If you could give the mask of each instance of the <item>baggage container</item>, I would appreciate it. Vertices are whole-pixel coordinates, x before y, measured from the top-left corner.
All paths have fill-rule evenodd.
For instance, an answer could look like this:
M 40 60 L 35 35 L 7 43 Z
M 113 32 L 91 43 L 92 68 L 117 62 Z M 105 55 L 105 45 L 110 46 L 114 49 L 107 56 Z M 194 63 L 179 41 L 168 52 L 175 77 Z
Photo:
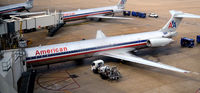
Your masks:
M 146 13 L 138 12 L 132 11 L 132 16 L 143 18 L 146 18 Z
M 184 37 L 182 39 L 181 37 L 181 42 L 180 42 L 182 47 L 186 47 L 193 48 L 194 46 L 194 41 L 196 40 Z
M 146 13 L 138 12 L 138 16 L 141 18 L 146 18 Z
M 197 43 L 200 43 L 200 35 L 197 35 L 196 39 Z
M 132 16 L 133 16 L 137 17 L 137 15 L 138 17 L 137 12 L 132 11 Z

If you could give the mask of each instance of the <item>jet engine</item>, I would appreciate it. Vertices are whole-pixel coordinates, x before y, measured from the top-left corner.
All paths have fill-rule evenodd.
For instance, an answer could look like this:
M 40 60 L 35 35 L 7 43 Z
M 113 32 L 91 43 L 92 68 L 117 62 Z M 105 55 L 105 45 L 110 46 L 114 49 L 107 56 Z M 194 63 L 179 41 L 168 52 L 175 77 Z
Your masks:
M 113 12 L 115 13 L 119 12 L 117 13 L 122 12 L 123 12 L 123 9 L 114 9 Z
M 147 42 L 147 46 L 150 47 L 158 47 L 165 46 L 169 44 L 175 40 L 168 38 L 156 38 L 154 39 L 149 39 Z

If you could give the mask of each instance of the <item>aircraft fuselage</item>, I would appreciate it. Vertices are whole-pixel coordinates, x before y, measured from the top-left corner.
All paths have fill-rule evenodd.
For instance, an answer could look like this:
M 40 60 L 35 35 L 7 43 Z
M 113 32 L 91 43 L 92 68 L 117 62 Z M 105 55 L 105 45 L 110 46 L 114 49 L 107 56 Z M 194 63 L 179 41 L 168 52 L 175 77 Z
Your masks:
M 108 7 L 94 8 L 90 9 L 86 9 L 73 11 L 65 12 L 61 13 L 63 14 L 63 17 L 64 21 L 68 21 L 80 19 L 86 18 L 87 16 L 102 15 L 110 15 L 114 13 L 123 11 L 123 9 L 120 9 L 116 6 L 110 6 Z
M 148 32 L 135 34 L 116 36 L 103 38 L 97 39 L 85 40 L 67 43 L 58 44 L 52 45 L 42 46 L 30 48 L 27 48 L 25 49 L 26 53 L 26 61 L 29 65 L 30 62 L 32 64 L 37 63 L 35 64 L 41 63 L 56 62 L 62 60 L 70 60 L 88 57 L 92 56 L 93 54 L 98 52 L 111 50 L 130 47 L 136 48 L 135 47 L 141 48 L 142 47 L 146 47 L 147 45 L 147 40 L 154 38 L 162 38 L 162 37 L 164 34 L 163 33 L 158 31 L 153 31 L 155 32 Z

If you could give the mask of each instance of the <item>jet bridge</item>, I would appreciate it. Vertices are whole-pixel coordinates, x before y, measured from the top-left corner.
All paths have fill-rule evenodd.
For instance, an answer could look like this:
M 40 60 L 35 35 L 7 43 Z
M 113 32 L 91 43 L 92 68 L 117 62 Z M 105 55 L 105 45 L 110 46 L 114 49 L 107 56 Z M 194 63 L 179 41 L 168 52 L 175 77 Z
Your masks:
M 41 12 L 27 13 L 16 15 L 10 15 L 11 19 L 7 19 L 1 20 L 0 25 L 1 32 L 0 34 L 4 34 L 8 33 L 10 29 L 15 32 L 20 31 L 21 28 L 23 31 L 27 31 L 35 29 L 36 31 L 36 29 L 49 28 L 55 27 L 59 24 L 63 24 L 62 16 L 61 13 L 57 13 L 56 11 L 52 13 L 51 14 L 48 10 L 47 12 Z M 20 27 L 20 25 L 22 21 L 22 25 Z
M 10 49 L 15 48 L 18 46 L 18 42 L 17 42 L 19 38 L 21 38 L 22 35 L 21 34 L 22 30 L 24 32 L 34 31 L 38 29 L 48 29 L 48 34 L 49 36 L 53 36 L 57 30 L 58 32 L 59 28 L 61 28 L 64 24 L 62 17 L 61 12 L 52 12 L 46 11 L 48 12 L 40 12 L 28 13 L 24 13 L 17 15 L 13 15 L 9 16 L 12 18 L 8 19 L 0 19 L 0 42 L 1 46 L 0 48 L 5 49 Z
M 64 25 L 62 18 L 62 14 L 61 16 L 60 13 L 54 12 L 55 13 L 45 12 L 34 13 L 30 13 L 19 15 L 12 15 L 10 19 L 1 19 L 0 17 L 0 83 L 1 81 L 0 88 L 0 93 L 17 93 L 18 90 L 21 93 L 25 91 L 31 91 L 31 89 L 29 89 L 29 86 L 33 86 L 34 84 L 34 80 L 30 80 L 32 79 L 31 73 L 29 76 L 29 73 L 25 73 L 27 70 L 25 61 L 25 55 L 23 47 L 24 48 L 25 48 L 27 43 L 24 41 L 20 32 L 23 30 L 26 31 L 35 29 L 39 29 L 48 28 L 49 32 L 54 34 L 58 29 Z M 20 49 L 13 49 L 11 48 L 15 48 L 12 46 L 20 47 Z M 21 80 L 22 79 L 25 81 L 21 82 Z M 5 50 L 7 49 L 11 49 L 12 50 Z
M 64 24 L 64 22 L 63 22 L 61 13 L 57 13 L 56 10 L 54 13 L 50 13 L 49 11 L 45 12 L 41 12 L 31 13 L 18 15 L 14 15 L 10 16 L 12 18 L 10 19 L 14 24 L 15 31 L 20 31 L 20 29 L 21 29 L 26 32 L 29 31 L 33 31 L 37 29 L 47 28 L 49 31 L 49 33 L 55 33 L 58 29 L 57 29 L 53 31 L 51 30 L 56 28 L 61 25 L 59 24 Z M 52 34 L 50 35 L 53 36 Z M 22 22 L 22 26 L 21 24 Z

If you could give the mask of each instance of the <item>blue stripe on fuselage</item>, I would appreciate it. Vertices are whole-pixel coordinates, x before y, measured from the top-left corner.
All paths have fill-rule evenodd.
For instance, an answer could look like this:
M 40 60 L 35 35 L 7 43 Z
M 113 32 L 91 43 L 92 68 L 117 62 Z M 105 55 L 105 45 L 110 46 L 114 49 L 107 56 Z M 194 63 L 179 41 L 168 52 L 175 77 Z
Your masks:
M 19 7 L 13 8 L 5 10 L 0 11 L 0 13 L 5 13 L 3 12 L 8 11 L 16 9 L 25 8 L 21 6 Z
M 102 46 L 90 48 L 82 49 L 70 51 L 57 53 L 50 54 L 35 56 L 31 57 L 27 57 L 26 60 L 29 61 L 27 60 L 32 60 L 40 58 L 50 57 L 62 55 L 67 54 L 71 54 L 81 52 L 87 52 L 92 50 L 96 50 L 106 48 L 119 46 L 130 45 L 128 44 L 142 43 L 147 42 L 147 40 L 142 40 L 138 41 L 134 41 L 125 43 L 122 43 L 111 45 Z

